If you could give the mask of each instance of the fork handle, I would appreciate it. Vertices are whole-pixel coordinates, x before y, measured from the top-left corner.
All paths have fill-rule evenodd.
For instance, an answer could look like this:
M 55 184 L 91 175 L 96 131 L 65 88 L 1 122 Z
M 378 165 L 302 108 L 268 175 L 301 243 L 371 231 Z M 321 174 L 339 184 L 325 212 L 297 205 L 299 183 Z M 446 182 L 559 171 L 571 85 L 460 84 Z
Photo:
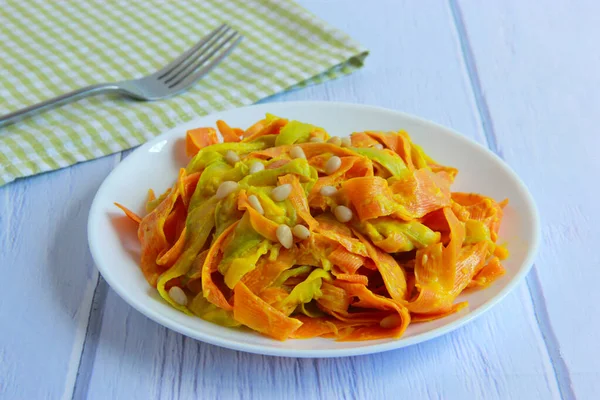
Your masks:
M 6 126 L 33 115 L 51 108 L 65 104 L 69 102 L 93 95 L 109 92 L 120 91 L 119 85 L 112 83 L 107 84 L 98 84 L 85 87 L 59 96 L 33 105 L 14 112 L 0 117 L 0 127 Z

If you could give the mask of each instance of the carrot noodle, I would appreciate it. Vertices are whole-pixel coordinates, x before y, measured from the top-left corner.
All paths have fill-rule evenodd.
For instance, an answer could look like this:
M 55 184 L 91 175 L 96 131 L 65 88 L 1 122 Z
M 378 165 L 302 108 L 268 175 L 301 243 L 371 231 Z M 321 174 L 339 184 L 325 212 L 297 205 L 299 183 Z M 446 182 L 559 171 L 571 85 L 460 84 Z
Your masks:
M 278 340 L 324 337 L 345 342 L 401 337 L 410 324 L 430 321 L 451 315 L 469 305 L 455 300 L 465 289 L 486 288 L 506 272 L 501 263 L 508 255 L 506 248 L 496 243 L 507 199 L 500 202 L 481 194 L 450 191 L 458 170 L 433 161 L 405 132 L 353 132 L 350 141 L 331 140 L 326 131 L 316 126 L 269 115 L 246 129 L 232 127 L 222 120 L 216 122 L 217 128 L 201 127 L 187 131 L 185 149 L 191 159 L 170 188 L 158 197 L 149 189 L 145 215 L 139 216 L 121 204 L 114 203 L 137 225 L 141 251 L 140 269 L 151 286 L 155 287 L 164 300 L 181 311 L 230 328 L 243 326 Z M 187 295 L 187 301 L 170 298 L 168 290 L 177 285 Z

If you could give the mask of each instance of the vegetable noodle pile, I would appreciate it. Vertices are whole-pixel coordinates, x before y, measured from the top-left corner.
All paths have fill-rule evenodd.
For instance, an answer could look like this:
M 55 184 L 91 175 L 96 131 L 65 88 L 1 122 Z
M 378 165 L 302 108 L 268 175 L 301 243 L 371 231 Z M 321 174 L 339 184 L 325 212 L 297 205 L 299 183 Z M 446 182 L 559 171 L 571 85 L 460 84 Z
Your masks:
M 244 131 L 217 120 L 221 143 L 214 128 L 200 128 L 187 131 L 186 150 L 191 160 L 171 188 L 157 198 L 150 189 L 144 218 L 117 204 L 139 226 L 138 235 L 141 246 L 141 269 L 150 285 L 156 288 L 164 300 L 178 310 L 224 326 L 237 327 L 242 325 L 276 339 L 323 337 L 349 341 L 400 337 L 410 323 L 428 321 L 449 315 L 466 306 L 465 302 L 455 304 L 456 297 L 467 288 L 484 288 L 505 272 L 499 261 L 508 256 L 505 248 L 495 244 L 506 200 L 501 203 L 480 194 L 450 192 L 457 170 L 435 162 L 403 132 L 357 132 L 349 138 L 331 137 L 320 127 L 269 115 Z

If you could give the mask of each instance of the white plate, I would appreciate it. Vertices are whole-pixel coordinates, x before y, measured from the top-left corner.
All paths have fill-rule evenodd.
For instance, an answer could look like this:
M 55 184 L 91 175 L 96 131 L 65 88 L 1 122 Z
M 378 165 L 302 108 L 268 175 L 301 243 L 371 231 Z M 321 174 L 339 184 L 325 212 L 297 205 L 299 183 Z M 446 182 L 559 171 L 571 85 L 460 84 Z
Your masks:
M 324 102 L 289 102 L 263 104 L 219 113 L 199 118 L 179 126 L 144 144 L 117 166 L 100 187 L 91 208 L 88 224 L 89 247 L 96 264 L 105 280 L 129 304 L 156 322 L 190 337 L 219 346 L 260 354 L 299 357 L 333 357 L 366 354 L 395 349 L 431 339 L 451 331 L 472 320 L 497 303 L 513 289 L 530 269 L 538 246 L 540 235 L 539 217 L 531 195 L 516 174 L 498 157 L 480 145 L 445 127 L 396 111 L 360 105 Z M 469 300 L 469 309 L 445 318 L 427 323 L 411 324 L 402 338 L 359 342 L 337 342 L 327 339 L 290 340 L 281 342 L 244 330 L 225 328 L 182 313 L 168 306 L 147 283 L 138 266 L 139 248 L 134 227 L 112 203 L 118 202 L 142 213 L 148 189 L 153 188 L 158 194 L 172 185 L 180 168 L 188 163 L 182 149 L 186 130 L 201 126 L 214 126 L 217 119 L 223 119 L 233 126 L 247 127 L 264 116 L 265 112 L 322 126 L 332 135 L 346 136 L 355 131 L 372 130 L 407 130 L 414 141 L 436 160 L 443 164 L 456 167 L 460 170 L 453 191 L 475 191 L 500 200 L 510 198 L 501 229 L 499 242 L 507 242 L 511 257 L 504 263 L 507 273 L 489 288 L 459 296 L 458 301 Z

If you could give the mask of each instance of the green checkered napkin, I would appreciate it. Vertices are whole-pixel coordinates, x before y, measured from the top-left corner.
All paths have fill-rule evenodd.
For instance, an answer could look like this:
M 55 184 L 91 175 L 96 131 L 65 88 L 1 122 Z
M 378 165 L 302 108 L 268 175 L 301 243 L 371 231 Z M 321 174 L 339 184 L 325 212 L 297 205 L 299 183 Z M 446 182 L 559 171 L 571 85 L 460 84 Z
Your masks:
M 126 1 L 39 1 L 7 0 L 0 8 L 0 113 L 4 114 L 90 84 L 136 78 L 154 72 L 191 46 L 215 27 L 225 21 L 246 37 L 235 51 L 211 73 L 183 95 L 156 102 L 139 102 L 111 95 L 92 97 L 58 108 L 4 128 L 0 128 L 0 186 L 21 177 L 69 166 L 136 146 L 171 127 L 200 115 L 250 104 L 281 91 L 338 77 L 361 67 L 367 52 L 345 34 L 331 27 L 291 1 L 280 0 Z

